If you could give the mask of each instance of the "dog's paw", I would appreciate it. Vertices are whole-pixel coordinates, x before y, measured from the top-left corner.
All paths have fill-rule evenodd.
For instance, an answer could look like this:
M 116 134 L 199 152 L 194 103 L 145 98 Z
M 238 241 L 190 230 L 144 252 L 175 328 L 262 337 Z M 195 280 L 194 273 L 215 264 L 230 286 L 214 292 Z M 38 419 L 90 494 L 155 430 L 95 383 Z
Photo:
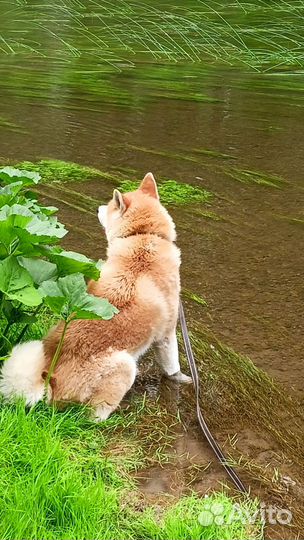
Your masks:
M 180 371 L 178 371 L 178 372 L 172 375 L 166 377 L 170 380 L 174 382 L 188 384 L 192 383 L 192 378 L 185 374 Z

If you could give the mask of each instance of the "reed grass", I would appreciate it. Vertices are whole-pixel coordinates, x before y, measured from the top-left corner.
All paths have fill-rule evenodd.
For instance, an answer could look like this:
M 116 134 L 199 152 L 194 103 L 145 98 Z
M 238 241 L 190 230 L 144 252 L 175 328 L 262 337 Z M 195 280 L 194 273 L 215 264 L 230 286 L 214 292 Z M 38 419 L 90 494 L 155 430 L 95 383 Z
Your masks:
M 257 71 L 295 67 L 302 67 L 304 63 L 303 39 L 304 33 L 303 21 L 304 5 L 303 0 L 277 1 L 268 2 L 261 0 L 232 2 L 191 0 L 186 3 L 165 4 L 150 1 L 134 2 L 99 0 L 59 0 L 55 3 L 32 3 L 25 0 L 7 0 L 1 3 L 1 30 L 0 53 L 10 55 L 20 53 L 45 58 L 51 54 L 64 61 L 82 56 L 93 56 L 110 69 L 121 69 L 122 61 L 126 64 L 133 65 L 135 53 L 154 61 L 162 60 L 177 61 L 199 61 L 206 58 L 231 65 L 242 64 Z

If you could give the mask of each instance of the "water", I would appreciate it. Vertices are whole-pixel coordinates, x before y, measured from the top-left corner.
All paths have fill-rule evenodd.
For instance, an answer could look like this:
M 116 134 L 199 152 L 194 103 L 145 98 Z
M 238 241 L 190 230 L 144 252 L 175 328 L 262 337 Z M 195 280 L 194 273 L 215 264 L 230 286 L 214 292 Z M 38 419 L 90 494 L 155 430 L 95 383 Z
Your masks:
M 208 308 L 197 308 L 193 316 L 209 326 L 225 342 L 239 352 L 248 354 L 258 365 L 289 387 L 301 392 L 303 388 L 301 337 L 302 333 L 302 244 L 304 221 L 303 161 L 304 149 L 302 130 L 304 118 L 303 75 L 279 73 L 263 75 L 199 64 L 139 63 L 132 67 L 106 73 L 77 59 L 77 67 L 70 63 L 17 56 L 4 58 L 0 88 L 1 96 L 1 116 L 9 125 L 0 126 L 2 159 L 33 160 L 41 158 L 56 158 L 91 165 L 105 171 L 132 169 L 131 177 L 140 178 L 150 169 L 157 177 L 174 179 L 205 187 L 216 194 L 209 208 L 200 208 L 217 214 L 221 219 L 217 221 L 199 215 L 198 208 L 181 207 L 171 210 L 177 223 L 178 241 L 182 251 L 182 285 L 207 299 Z M 90 256 L 96 256 L 96 241 L 100 241 L 100 255 L 104 256 L 104 242 L 94 214 L 93 204 L 90 215 L 81 214 L 59 202 L 61 217 L 71 230 L 66 243 L 71 247 L 83 251 Z M 281 189 L 252 183 L 242 183 L 230 176 L 231 172 L 238 177 L 243 170 L 262 172 L 269 181 L 269 175 L 278 175 L 284 179 Z M 101 201 L 111 196 L 112 184 L 98 181 L 72 187 Z
M 177 224 L 178 242 L 182 252 L 182 286 L 205 299 L 207 307 L 185 300 L 188 321 L 210 328 L 218 338 L 238 352 L 247 354 L 257 365 L 286 386 L 288 391 L 302 397 L 304 385 L 302 342 L 303 326 L 303 276 L 304 183 L 303 176 L 304 74 L 299 70 L 277 70 L 261 74 L 245 68 L 233 68 L 201 55 L 201 62 L 188 62 L 185 56 L 177 63 L 172 62 L 175 52 L 171 50 L 170 61 L 158 53 L 147 53 L 147 43 L 141 43 L 135 55 L 126 48 L 104 52 L 100 43 L 100 57 L 89 49 L 90 34 L 80 35 L 75 19 L 69 24 L 64 15 L 61 25 L 53 19 L 53 30 L 64 42 L 41 28 L 42 20 L 37 15 L 43 6 L 50 17 L 54 17 L 54 7 L 30 4 L 37 31 L 31 34 L 23 20 L 22 1 L 18 3 L 18 17 L 11 12 L 4 34 L 7 38 L 16 32 L 47 56 L 40 56 L 29 50 L 18 51 L 15 56 L 2 54 L 0 69 L 0 158 L 2 162 L 53 158 L 86 164 L 112 174 L 125 173 L 127 178 L 140 179 L 151 169 L 159 179 L 172 179 L 208 189 L 215 195 L 209 205 L 188 205 L 169 208 Z M 106 242 L 96 218 L 96 205 L 109 199 L 115 184 L 109 180 L 95 180 L 82 183 L 41 187 L 42 197 L 60 207 L 60 217 L 70 231 L 64 245 L 94 258 L 105 257 Z M 186 432 L 176 444 L 190 447 L 175 448 L 181 464 L 161 473 L 158 468 L 143 472 L 140 480 L 143 490 L 151 494 L 170 491 L 172 482 L 178 485 L 185 466 L 182 456 L 186 452 L 197 466 L 208 464 L 212 458 L 206 444 L 200 442 L 194 429 L 195 419 L 191 417 Z M 277 445 L 266 444 L 260 429 L 244 431 L 237 425 L 241 450 L 257 459 L 263 467 L 268 465 L 268 448 L 277 452 Z M 194 488 L 203 493 L 225 476 L 219 465 L 213 464 L 214 469 Z M 157 397 L 158 387 L 154 380 L 149 386 L 145 377 L 144 389 Z M 98 20 L 85 20 L 90 30 L 95 31 Z M 4 11 L 13 3 L 5 1 L 0 7 L 5 22 Z M 219 440 L 224 443 L 227 437 L 224 425 Z M 73 53 L 67 51 L 66 42 L 76 47 Z M 129 45 L 134 48 L 135 37 L 131 32 Z

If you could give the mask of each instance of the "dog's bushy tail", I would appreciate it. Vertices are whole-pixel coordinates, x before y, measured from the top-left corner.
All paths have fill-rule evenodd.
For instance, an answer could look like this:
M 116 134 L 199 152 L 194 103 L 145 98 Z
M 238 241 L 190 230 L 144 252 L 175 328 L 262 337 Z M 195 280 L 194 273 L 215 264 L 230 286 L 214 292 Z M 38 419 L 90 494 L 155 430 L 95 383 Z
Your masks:
M 28 405 L 33 405 L 43 398 L 45 389 L 42 374 L 45 363 L 44 350 L 42 341 L 31 341 L 26 343 L 20 344 L 14 347 L 9 358 L 5 361 L 1 372 L 0 385 L 0 392 L 6 399 L 10 400 L 17 397 L 23 397 Z

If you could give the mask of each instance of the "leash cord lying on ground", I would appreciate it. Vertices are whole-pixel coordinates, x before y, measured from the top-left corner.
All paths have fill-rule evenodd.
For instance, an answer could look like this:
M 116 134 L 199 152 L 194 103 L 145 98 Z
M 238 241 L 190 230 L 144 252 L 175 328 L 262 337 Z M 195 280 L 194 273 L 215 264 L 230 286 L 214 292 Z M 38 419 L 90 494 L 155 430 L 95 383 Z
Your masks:
M 238 490 L 244 493 L 248 493 L 244 485 L 234 469 L 227 462 L 227 460 L 222 450 L 214 438 L 210 431 L 202 414 L 200 407 L 200 385 L 198 373 L 193 353 L 188 331 L 183 306 L 180 301 L 179 314 L 180 324 L 187 357 L 194 385 L 196 397 L 196 403 L 197 417 L 201 428 L 209 444 L 220 462 L 223 466 Z

